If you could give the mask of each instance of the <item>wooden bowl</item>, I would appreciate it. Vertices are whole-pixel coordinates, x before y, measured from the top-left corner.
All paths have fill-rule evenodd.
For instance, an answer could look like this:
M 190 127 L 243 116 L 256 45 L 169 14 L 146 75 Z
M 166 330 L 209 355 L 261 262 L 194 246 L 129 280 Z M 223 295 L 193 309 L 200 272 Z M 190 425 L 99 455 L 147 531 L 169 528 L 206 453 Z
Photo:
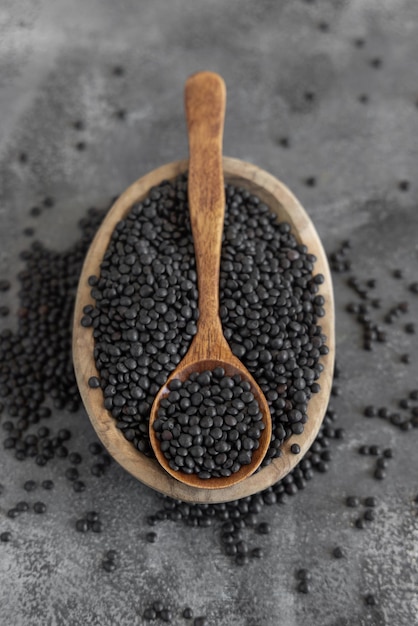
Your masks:
M 268 173 L 253 165 L 240 160 L 225 157 L 223 161 L 225 182 L 245 188 L 256 195 L 276 213 L 281 221 L 288 221 L 298 241 L 305 244 L 311 253 L 316 256 L 315 273 L 322 273 L 326 279 L 319 289 L 325 300 L 326 315 L 320 321 L 330 352 L 321 358 L 324 368 L 319 381 L 321 388 L 320 392 L 313 395 L 308 404 L 308 420 L 301 435 L 293 435 L 284 443 L 282 448 L 285 454 L 273 460 L 271 464 L 234 486 L 213 490 L 192 487 L 178 481 L 163 470 L 159 463 L 137 451 L 116 426 L 116 421 L 104 407 L 102 389 L 90 389 L 87 382 L 91 376 L 99 376 L 93 357 L 94 343 L 92 329 L 80 326 L 84 305 L 95 304 L 91 297 L 88 276 L 100 274 L 100 265 L 116 224 L 128 214 L 134 204 L 146 197 L 150 189 L 164 180 L 170 180 L 187 170 L 188 160 L 170 163 L 152 171 L 131 185 L 117 200 L 102 223 L 88 251 L 81 274 L 75 306 L 73 336 L 73 357 L 76 376 L 82 399 L 94 429 L 105 447 L 115 460 L 136 478 L 150 487 L 173 498 L 191 502 L 216 503 L 240 499 L 265 489 L 277 482 L 296 466 L 313 442 L 321 425 L 328 404 L 332 382 L 335 350 L 334 329 L 334 307 L 331 277 L 325 252 L 315 228 L 302 206 L 285 185 Z M 301 448 L 300 454 L 290 454 L 290 446 L 296 442 Z

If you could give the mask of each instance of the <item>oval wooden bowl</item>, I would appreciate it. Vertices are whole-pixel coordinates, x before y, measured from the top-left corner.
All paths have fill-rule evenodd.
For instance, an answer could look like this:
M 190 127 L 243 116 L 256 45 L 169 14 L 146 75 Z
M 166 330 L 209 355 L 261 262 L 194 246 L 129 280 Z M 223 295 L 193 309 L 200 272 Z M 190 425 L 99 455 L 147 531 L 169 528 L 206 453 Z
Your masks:
M 313 442 L 321 425 L 328 404 L 332 383 L 335 351 L 333 290 L 327 258 L 316 230 L 302 206 L 286 186 L 274 177 L 258 167 L 240 160 L 225 157 L 223 161 L 225 182 L 245 188 L 256 195 L 276 213 L 281 221 L 287 221 L 291 225 L 293 234 L 316 256 L 315 273 L 322 273 L 326 279 L 319 289 L 325 300 L 326 316 L 320 320 L 330 353 L 320 358 L 324 368 L 319 381 L 321 388 L 319 393 L 313 395 L 308 404 L 308 420 L 301 435 L 294 435 L 285 442 L 282 448 L 283 454 L 269 465 L 236 485 L 220 489 L 208 490 L 194 487 L 181 483 L 166 472 L 155 459 L 147 457 L 135 449 L 116 426 L 116 421 L 104 407 L 102 389 L 90 389 L 87 382 L 91 376 L 99 376 L 93 357 L 94 343 L 92 329 L 80 326 L 84 305 L 95 304 L 91 297 L 88 276 L 100 274 L 100 265 L 116 224 L 128 214 L 134 204 L 145 198 L 150 189 L 164 180 L 169 180 L 186 171 L 188 164 L 187 160 L 170 163 L 152 171 L 134 183 L 118 198 L 101 225 L 91 245 L 85 260 L 80 279 L 75 306 L 73 336 L 73 355 L 76 377 L 83 402 L 96 433 L 113 458 L 137 479 L 156 490 L 173 498 L 196 503 L 217 503 L 240 499 L 265 489 L 277 482 L 296 466 Z M 295 455 L 290 452 L 290 446 L 294 443 L 300 444 L 301 452 Z

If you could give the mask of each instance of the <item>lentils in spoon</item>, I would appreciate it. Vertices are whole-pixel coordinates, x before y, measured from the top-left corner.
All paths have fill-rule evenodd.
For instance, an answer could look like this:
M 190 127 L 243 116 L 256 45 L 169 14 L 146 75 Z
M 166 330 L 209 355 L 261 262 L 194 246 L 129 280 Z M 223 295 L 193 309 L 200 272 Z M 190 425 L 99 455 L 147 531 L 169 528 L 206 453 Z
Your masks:
M 172 380 L 168 386 L 170 393 L 161 400 L 157 418 L 153 425 L 160 443 L 160 447 L 172 470 L 189 474 L 196 473 L 199 478 L 228 477 L 239 471 L 242 465 L 250 465 L 252 458 L 252 451 L 259 447 L 259 440 L 264 426 L 262 412 L 251 391 L 251 384 L 237 375 L 227 377 L 222 367 L 200 373 L 194 371 L 184 383 L 177 379 Z

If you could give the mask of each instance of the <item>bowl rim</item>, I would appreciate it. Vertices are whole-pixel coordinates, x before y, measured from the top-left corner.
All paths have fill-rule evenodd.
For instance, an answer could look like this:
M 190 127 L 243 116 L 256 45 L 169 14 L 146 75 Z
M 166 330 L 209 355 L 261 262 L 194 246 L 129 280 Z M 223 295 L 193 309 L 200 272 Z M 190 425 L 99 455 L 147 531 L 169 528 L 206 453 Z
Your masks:
M 93 376 L 99 376 L 93 357 L 94 341 L 92 327 L 85 328 L 80 323 L 85 305 L 94 304 L 87 281 L 90 275 L 99 275 L 100 264 L 116 224 L 128 214 L 134 204 L 138 203 L 149 193 L 150 189 L 165 180 L 171 180 L 187 170 L 188 159 L 168 163 L 147 173 L 132 184 L 118 197 L 102 222 L 87 252 L 79 280 L 74 311 L 73 330 L 73 357 L 76 379 L 83 403 L 94 429 L 106 449 L 121 466 L 141 482 L 159 492 L 176 499 L 197 503 L 219 503 L 240 499 L 261 491 L 271 486 L 281 479 L 298 464 L 313 442 L 323 421 L 331 392 L 335 353 L 335 315 L 331 274 L 325 252 L 318 234 L 309 216 L 292 192 L 279 180 L 264 170 L 250 163 L 235 158 L 223 157 L 225 182 L 237 186 L 247 188 L 264 202 L 283 220 L 289 222 L 297 239 L 307 245 L 309 251 L 316 256 L 315 274 L 322 273 L 325 279 L 319 290 L 325 299 L 326 316 L 321 319 L 322 332 L 327 336 L 328 354 L 320 356 L 324 368 L 319 380 L 321 387 L 319 393 L 313 395 L 308 404 L 308 420 L 301 435 L 293 435 L 283 443 L 282 449 L 285 453 L 237 485 L 215 490 L 192 487 L 180 482 L 168 474 L 155 459 L 146 456 L 135 449 L 116 426 L 116 421 L 104 407 L 101 388 L 93 389 L 88 386 L 88 379 Z M 300 454 L 292 454 L 289 449 L 294 442 L 300 446 Z M 310 416 L 315 413 L 315 420 Z

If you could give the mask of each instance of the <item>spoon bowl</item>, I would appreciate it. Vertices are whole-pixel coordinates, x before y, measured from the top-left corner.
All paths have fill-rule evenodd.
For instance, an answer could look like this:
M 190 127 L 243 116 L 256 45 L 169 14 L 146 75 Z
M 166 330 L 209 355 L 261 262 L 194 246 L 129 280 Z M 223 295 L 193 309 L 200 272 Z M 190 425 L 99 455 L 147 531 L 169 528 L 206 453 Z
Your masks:
M 149 431 L 151 444 L 156 457 L 161 466 L 174 478 L 191 487 L 211 490 L 228 488 L 246 479 L 258 469 L 268 449 L 271 438 L 271 419 L 268 405 L 265 397 L 255 380 L 238 359 L 231 352 L 228 356 L 228 360 L 214 359 L 194 360 L 186 357 L 176 369 L 156 396 L 151 410 Z M 252 392 L 260 407 L 263 417 L 264 428 L 259 439 L 259 447 L 253 451 L 251 465 L 242 465 L 239 470 L 228 477 L 222 478 L 213 477 L 208 479 L 202 479 L 196 474 L 188 474 L 171 469 L 167 460 L 160 448 L 160 442 L 153 427 L 161 402 L 169 393 L 169 385 L 171 381 L 176 379 L 182 382 L 188 379 L 193 372 L 213 371 L 216 367 L 222 367 L 226 375 L 231 377 L 237 374 L 250 383 Z

